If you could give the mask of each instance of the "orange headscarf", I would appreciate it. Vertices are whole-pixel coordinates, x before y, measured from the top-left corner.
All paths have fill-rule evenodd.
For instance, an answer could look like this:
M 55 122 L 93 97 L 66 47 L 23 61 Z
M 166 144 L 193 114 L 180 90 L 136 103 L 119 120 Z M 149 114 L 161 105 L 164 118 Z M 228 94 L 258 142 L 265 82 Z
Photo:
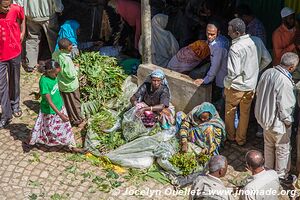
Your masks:
M 189 45 L 189 48 L 191 48 L 197 56 L 198 57 L 202 60 L 203 60 L 209 56 L 210 54 L 210 50 L 208 45 L 205 41 L 201 40 L 198 40 Z

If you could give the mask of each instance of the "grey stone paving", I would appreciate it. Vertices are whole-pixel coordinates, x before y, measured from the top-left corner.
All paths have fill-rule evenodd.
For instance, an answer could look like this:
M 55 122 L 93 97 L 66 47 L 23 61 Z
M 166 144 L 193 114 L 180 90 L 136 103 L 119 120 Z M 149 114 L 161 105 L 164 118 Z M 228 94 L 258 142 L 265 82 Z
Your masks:
M 163 185 L 152 179 L 145 181 L 121 178 L 118 180 L 123 181 L 120 187 L 113 189 L 109 192 L 101 192 L 97 186 L 97 181 L 104 179 L 106 181 L 114 181 L 105 177 L 108 173 L 101 168 L 93 165 L 89 162 L 80 160 L 80 157 L 67 152 L 62 147 L 49 148 L 41 146 L 30 149 L 24 142 L 28 139 L 31 129 L 37 116 L 39 104 L 30 93 L 38 91 L 38 74 L 28 74 L 22 71 L 21 90 L 21 105 L 24 115 L 20 118 L 14 118 L 12 123 L 5 129 L 0 131 L 0 199 L 28 199 L 32 200 L 37 199 L 48 199 L 55 200 L 66 199 L 73 200 L 78 199 L 82 200 L 121 199 L 126 199 L 130 200 L 139 199 L 189 199 L 184 191 L 175 191 L 171 185 Z M 258 139 L 251 135 L 249 141 L 245 147 L 241 148 L 234 145 L 227 145 L 221 153 L 229 159 L 229 167 L 227 175 L 223 179 L 227 186 L 233 186 L 228 181 L 245 175 L 244 162 L 244 156 L 246 151 L 250 149 L 257 149 L 261 150 L 263 148 L 262 139 Z M 78 135 L 78 141 L 80 144 L 81 139 Z

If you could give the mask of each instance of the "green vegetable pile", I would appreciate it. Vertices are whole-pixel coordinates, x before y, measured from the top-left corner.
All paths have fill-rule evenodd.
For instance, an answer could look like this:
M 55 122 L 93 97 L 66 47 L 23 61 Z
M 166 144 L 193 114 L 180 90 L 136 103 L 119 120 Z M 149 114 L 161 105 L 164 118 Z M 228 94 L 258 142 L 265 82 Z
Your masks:
M 97 52 L 84 52 L 73 61 L 81 66 L 79 67 L 80 75 L 80 87 L 82 106 L 83 114 L 89 116 L 96 113 L 102 105 L 106 103 L 109 99 L 118 98 L 122 93 L 121 86 L 126 77 L 123 69 L 117 64 L 117 60 L 115 58 L 106 56 L 102 56 Z
M 198 157 L 198 163 L 203 166 L 207 164 L 210 159 L 210 155 L 204 154 L 200 154 Z
M 195 154 L 190 152 L 188 153 L 183 153 L 185 154 L 179 153 L 177 153 L 172 156 L 169 160 L 171 164 L 178 168 L 182 171 L 182 175 L 186 176 L 186 175 L 190 174 L 195 171 L 198 165 Z
M 109 152 L 111 150 L 115 149 L 120 146 L 124 144 L 125 144 L 125 140 L 122 137 L 122 136 L 121 132 L 115 131 L 116 132 L 106 133 L 102 131 L 110 128 L 115 124 L 116 120 L 114 116 L 107 110 L 102 109 L 100 112 L 93 116 L 92 121 L 89 127 L 88 128 L 92 129 L 93 132 L 97 134 L 96 140 L 100 141 L 100 145 L 96 148 L 98 148 L 100 152 L 104 154 Z

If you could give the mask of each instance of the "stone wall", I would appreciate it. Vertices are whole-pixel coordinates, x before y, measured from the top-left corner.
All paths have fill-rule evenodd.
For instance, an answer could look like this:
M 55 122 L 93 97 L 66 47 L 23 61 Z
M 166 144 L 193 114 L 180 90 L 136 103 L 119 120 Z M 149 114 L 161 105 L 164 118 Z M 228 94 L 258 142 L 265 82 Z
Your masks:
M 182 111 L 187 112 L 191 111 L 194 107 L 206 101 L 211 103 L 211 98 L 212 86 L 210 85 L 202 86 L 198 87 L 189 76 L 185 75 L 151 64 L 143 64 L 140 65 L 137 73 L 138 77 L 138 84 L 141 85 L 144 81 L 146 76 L 150 74 L 153 70 L 157 69 L 161 69 L 165 72 L 170 88 L 172 97 L 171 102 L 175 107 L 177 111 Z

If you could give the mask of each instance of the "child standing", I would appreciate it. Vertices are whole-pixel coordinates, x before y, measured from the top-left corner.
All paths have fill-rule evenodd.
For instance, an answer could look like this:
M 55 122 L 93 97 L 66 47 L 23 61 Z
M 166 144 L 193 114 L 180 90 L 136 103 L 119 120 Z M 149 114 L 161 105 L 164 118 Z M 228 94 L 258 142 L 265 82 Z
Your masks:
M 69 117 L 72 125 L 81 127 L 84 124 L 81 115 L 80 93 L 79 91 L 78 68 L 74 64 L 71 58 L 72 42 L 66 38 L 63 38 L 58 42 L 59 50 L 54 52 L 53 59 L 58 62 L 61 67 L 61 70 L 58 75 L 58 85 L 62 95 L 66 108 Z
M 33 145 L 39 143 L 49 146 L 64 145 L 69 146 L 70 149 L 75 152 L 81 152 L 82 150 L 76 147 L 75 139 L 72 130 L 63 101 L 58 88 L 58 84 L 57 75 L 61 70 L 61 69 L 58 63 L 52 60 L 45 63 L 45 73 L 41 77 L 39 83 L 39 87 L 41 96 L 42 96 L 40 113 L 39 114 L 32 132 L 32 134 L 29 145 Z

